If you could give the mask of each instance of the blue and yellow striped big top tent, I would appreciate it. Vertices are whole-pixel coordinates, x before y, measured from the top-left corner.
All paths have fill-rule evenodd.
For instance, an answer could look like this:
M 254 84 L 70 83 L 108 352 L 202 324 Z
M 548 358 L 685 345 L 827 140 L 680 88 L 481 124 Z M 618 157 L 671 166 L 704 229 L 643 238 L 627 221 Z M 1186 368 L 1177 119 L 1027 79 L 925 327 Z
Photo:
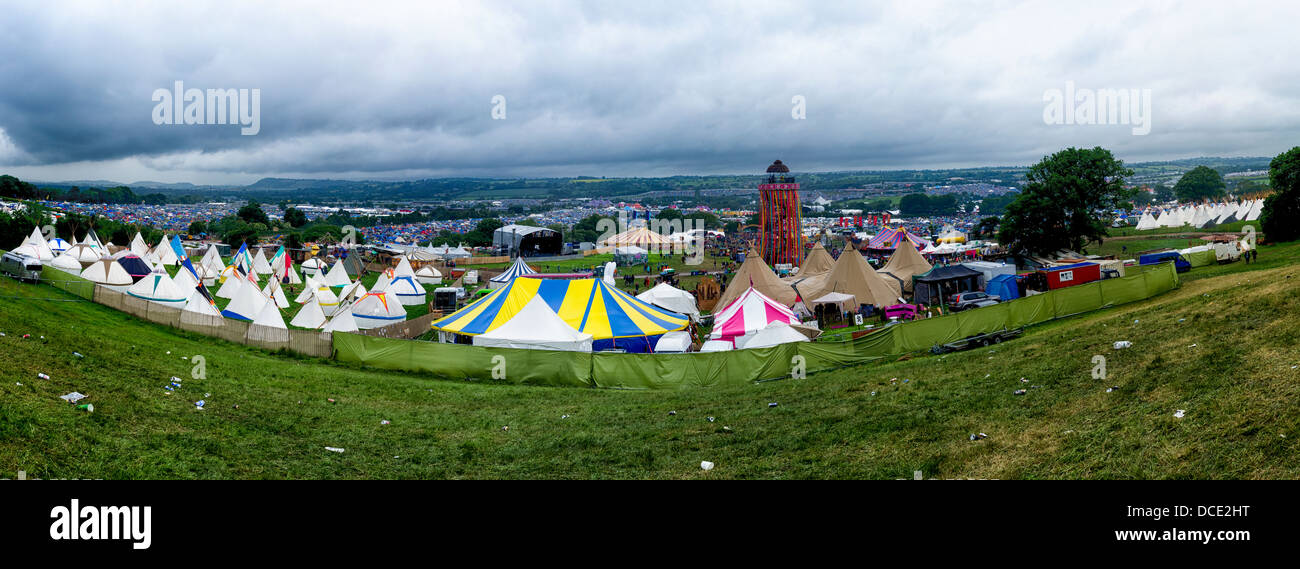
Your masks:
M 631 352 L 650 352 L 662 333 L 684 329 L 689 323 L 688 316 L 668 311 L 644 302 L 597 279 L 554 280 L 521 277 L 450 315 L 432 323 L 433 329 L 456 334 L 477 335 L 491 331 L 513 318 L 533 298 L 540 295 L 549 307 L 570 326 L 593 337 L 593 350 L 619 348 Z

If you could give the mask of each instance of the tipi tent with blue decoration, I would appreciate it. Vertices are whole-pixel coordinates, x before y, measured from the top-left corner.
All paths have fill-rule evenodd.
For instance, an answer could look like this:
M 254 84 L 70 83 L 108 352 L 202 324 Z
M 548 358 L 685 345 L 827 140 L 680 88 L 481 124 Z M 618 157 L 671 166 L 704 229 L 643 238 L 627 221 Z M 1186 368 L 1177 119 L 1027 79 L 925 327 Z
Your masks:
M 489 289 L 499 289 L 520 276 L 537 273 L 537 271 L 528 266 L 524 261 L 522 257 L 517 257 L 512 265 L 502 273 L 490 279 L 488 285 Z

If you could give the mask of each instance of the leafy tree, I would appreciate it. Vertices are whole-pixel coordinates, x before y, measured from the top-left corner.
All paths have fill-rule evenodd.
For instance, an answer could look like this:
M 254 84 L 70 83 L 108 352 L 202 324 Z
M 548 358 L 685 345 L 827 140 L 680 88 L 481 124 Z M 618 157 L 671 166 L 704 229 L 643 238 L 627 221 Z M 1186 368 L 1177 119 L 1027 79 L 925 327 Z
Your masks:
M 0 176 L 0 196 L 14 198 L 25 199 L 29 199 L 37 197 L 39 190 L 32 184 L 20 180 L 10 175 Z
M 1082 149 L 1070 147 L 1045 158 L 1030 168 L 1026 175 L 1027 183 L 1017 199 L 1007 207 L 1007 213 L 1001 220 L 999 240 L 1015 254 L 1044 254 L 1063 249 L 1078 251 L 1093 240 L 1100 243 L 1107 234 L 1107 225 L 1097 213 L 1102 210 L 1126 209 L 1132 205 L 1127 202 L 1136 190 L 1124 188 L 1124 177 L 1134 174 L 1104 148 Z
M 1216 170 L 1202 165 L 1194 168 L 1183 175 L 1175 185 L 1173 190 L 1178 200 L 1183 201 L 1200 201 L 1204 199 L 1213 199 L 1225 196 L 1225 184 L 1223 178 Z
M 252 245 L 258 243 L 259 232 L 255 224 L 248 224 L 241 221 L 239 223 L 231 226 L 222 235 L 222 241 L 237 249 L 243 242 Z
M 188 226 L 187 233 L 191 235 L 200 235 L 208 232 L 208 228 L 207 223 L 202 220 L 195 220 Z
M 1158 184 L 1153 188 L 1155 200 L 1160 203 L 1166 203 L 1175 200 L 1177 196 L 1173 188 L 1165 184 Z
M 300 232 L 295 231 L 287 233 L 285 240 L 285 247 L 288 249 L 299 249 L 303 248 L 302 233 Z
M 303 211 L 293 207 L 284 210 L 283 218 L 286 223 L 295 228 L 303 227 L 308 221 L 306 215 Z
M 995 235 L 1001 222 L 1000 218 L 996 217 L 984 217 L 974 228 L 976 236 Z
M 1263 232 L 1271 241 L 1293 241 L 1300 237 L 1300 147 L 1295 147 L 1274 158 L 1270 163 L 1269 177 L 1274 193 L 1265 200 L 1260 219 Z
M 255 200 L 251 200 L 240 208 L 237 213 L 237 217 L 249 224 L 259 223 L 265 226 L 270 226 L 270 220 L 266 213 L 262 209 L 260 203 Z

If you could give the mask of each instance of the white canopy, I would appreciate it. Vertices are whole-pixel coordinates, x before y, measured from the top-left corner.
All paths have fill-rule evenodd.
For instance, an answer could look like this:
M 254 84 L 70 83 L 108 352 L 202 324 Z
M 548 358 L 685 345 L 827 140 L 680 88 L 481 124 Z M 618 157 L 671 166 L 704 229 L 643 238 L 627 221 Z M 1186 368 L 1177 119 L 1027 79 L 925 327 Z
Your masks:
M 689 333 L 685 331 L 671 331 L 663 334 L 658 341 L 654 349 L 655 353 L 678 353 L 690 351 L 691 343 L 691 338 Z
M 698 320 L 699 314 L 695 298 L 690 292 L 674 287 L 667 283 L 661 283 L 636 296 L 637 299 L 650 303 L 671 311 L 690 316 L 694 320 Z
M 769 347 L 792 342 L 808 342 L 809 338 L 784 322 L 774 321 L 748 338 L 742 343 L 745 349 Z
M 590 352 L 592 349 L 593 335 L 578 332 L 550 309 L 541 295 L 535 295 L 513 318 L 489 332 L 472 337 L 475 346 L 486 346 L 531 349 Z

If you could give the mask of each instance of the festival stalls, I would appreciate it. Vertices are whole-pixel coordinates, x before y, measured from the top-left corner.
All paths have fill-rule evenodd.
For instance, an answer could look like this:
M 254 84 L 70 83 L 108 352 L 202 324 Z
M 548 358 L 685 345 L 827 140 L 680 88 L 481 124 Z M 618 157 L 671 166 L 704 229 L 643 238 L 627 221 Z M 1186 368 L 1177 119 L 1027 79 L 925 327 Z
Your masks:
M 352 304 L 350 311 L 358 327 L 362 329 L 368 329 L 404 321 L 407 315 L 405 309 L 396 295 L 391 291 L 365 293 Z
M 349 285 L 353 282 L 344 267 L 341 259 L 336 261 L 334 265 L 325 273 L 324 285 L 335 288 L 341 288 Z
M 814 276 L 820 274 L 826 273 L 832 270 L 835 260 L 826 250 L 819 241 L 812 248 L 801 264 L 799 270 L 795 278 Z
M 319 258 L 313 257 L 304 261 L 301 265 L 301 270 L 304 275 L 314 276 L 324 268 L 324 262 Z
M 660 234 L 643 227 L 635 227 L 601 241 L 603 245 L 617 247 L 634 246 L 657 251 L 671 251 L 672 241 Z
M 861 249 L 881 252 L 886 251 L 892 251 L 898 249 L 900 243 L 906 241 L 912 244 L 913 248 L 920 249 L 930 245 L 929 241 L 917 235 L 910 233 L 904 228 L 893 228 L 885 227 L 865 244 Z
M 936 267 L 924 274 L 914 277 L 914 300 L 916 304 L 931 305 L 943 304 L 949 295 L 965 292 L 975 292 L 984 290 L 983 273 L 960 265 Z
M 441 285 L 443 274 L 431 265 L 428 265 L 416 271 L 415 276 L 417 281 L 423 284 Z
M 1002 301 L 1012 300 L 1020 297 L 1016 274 L 997 274 L 987 282 L 985 293 L 996 296 Z
M 886 264 L 878 271 L 884 275 L 891 277 L 899 282 L 903 292 L 911 292 L 913 288 L 913 277 L 930 271 L 932 266 L 915 248 L 909 247 L 897 248 Z
M 646 303 L 597 279 L 554 280 L 550 279 L 518 278 L 454 313 L 432 323 L 432 328 L 447 334 L 478 335 L 491 331 L 511 320 L 534 296 L 540 296 L 557 315 L 573 329 L 593 337 L 593 350 L 616 349 L 639 353 L 650 352 L 661 335 L 667 332 L 685 329 L 689 323 L 688 317 Z
M 551 309 L 540 294 L 527 301 L 514 317 L 492 330 L 479 335 L 473 336 L 472 343 L 477 346 L 584 352 L 592 351 L 593 335 L 579 332 L 570 326 Z
M 743 349 L 753 349 L 770 347 L 783 344 L 797 342 L 810 342 L 809 338 L 786 323 L 781 321 L 774 321 L 764 328 L 755 333 L 744 342 Z
M 994 277 L 998 275 L 1005 274 L 1016 275 L 1016 266 L 1003 263 L 996 263 L 981 261 L 971 261 L 960 264 L 963 266 L 981 272 L 985 283 L 991 282 Z
M 129 246 L 130 251 L 136 255 L 142 257 L 146 256 L 151 251 L 140 232 L 137 232 L 132 239 Z
M 744 345 L 744 337 L 765 328 L 771 322 L 781 321 L 790 324 L 799 324 L 800 320 L 791 309 L 751 287 L 747 289 L 715 316 L 710 339 L 719 339 L 729 341 L 738 348 Z
M 831 293 L 840 293 L 854 296 L 858 304 L 868 304 L 879 308 L 901 303 L 902 291 L 901 284 L 878 274 L 857 250 L 850 248 L 841 253 L 830 272 L 798 281 L 793 286 L 805 301 L 821 298 Z
M 314 295 L 302 307 L 289 323 L 290 325 L 301 328 L 314 329 L 319 329 L 326 324 L 326 317 L 320 304 L 315 300 Z
M 511 282 L 518 277 L 525 275 L 538 273 L 532 268 L 525 263 L 522 257 L 517 257 L 512 264 L 501 274 L 489 279 L 488 286 L 489 290 L 495 290 L 503 287 Z
M 843 314 L 847 312 L 856 312 L 859 303 L 854 295 L 835 292 L 830 292 L 820 297 L 804 302 L 805 305 L 814 307 L 821 305 L 833 308 L 835 312 L 831 314 Z
M 960 231 L 951 226 L 947 226 L 937 238 L 936 242 L 940 244 L 959 244 L 967 242 L 967 234 Z
M 111 256 L 115 260 L 124 268 L 134 281 L 138 281 L 154 272 L 153 268 L 146 262 L 128 249 L 124 249 Z
M 696 322 L 699 318 L 699 313 L 694 295 L 689 292 L 679 289 L 667 283 L 661 283 L 635 297 L 640 300 L 680 314 L 688 315 Z
M 128 295 L 146 300 L 163 304 L 176 305 L 186 303 L 193 289 L 187 290 L 177 286 L 167 274 L 159 274 L 155 273 L 141 279 L 126 290 Z M 188 271 L 181 271 L 188 276 Z
M 726 307 L 737 299 L 749 289 L 753 288 L 767 297 L 775 300 L 782 305 L 788 307 L 794 304 L 798 295 L 789 283 L 781 280 L 762 259 L 755 249 L 751 247 L 745 256 L 745 260 L 730 281 L 726 289 L 716 303 L 715 307 Z
M 131 276 L 117 261 L 110 258 L 106 258 L 95 262 L 82 271 L 80 276 L 97 284 L 109 286 L 131 286 L 134 282 Z

